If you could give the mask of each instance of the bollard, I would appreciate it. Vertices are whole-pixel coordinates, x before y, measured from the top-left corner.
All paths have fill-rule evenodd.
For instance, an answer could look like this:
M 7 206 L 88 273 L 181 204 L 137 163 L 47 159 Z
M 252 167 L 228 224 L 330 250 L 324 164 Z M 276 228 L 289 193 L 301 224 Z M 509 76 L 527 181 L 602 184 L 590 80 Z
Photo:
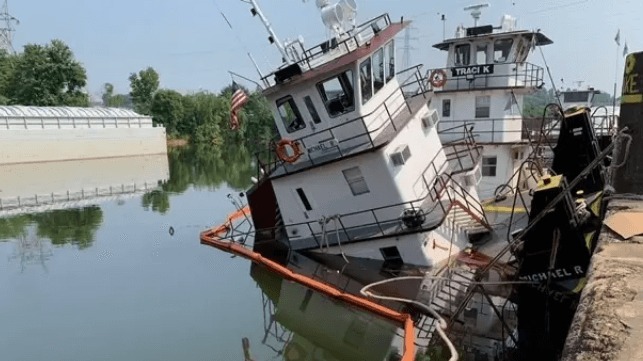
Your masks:
M 627 132 L 632 138 L 632 142 L 626 155 L 626 148 L 623 143 L 617 146 L 617 153 L 615 159 L 618 163 L 624 162 L 623 166 L 615 170 L 614 188 L 617 193 L 622 193 L 643 194 L 643 52 L 629 53 L 626 59 L 625 66 L 618 128 L 623 129 L 627 126 Z

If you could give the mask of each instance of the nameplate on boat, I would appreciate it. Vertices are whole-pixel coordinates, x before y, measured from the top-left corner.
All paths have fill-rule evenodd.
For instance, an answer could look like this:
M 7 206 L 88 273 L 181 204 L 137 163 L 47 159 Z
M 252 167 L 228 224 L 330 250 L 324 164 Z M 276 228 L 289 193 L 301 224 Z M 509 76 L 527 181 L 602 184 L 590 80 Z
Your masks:
M 316 153 L 324 154 L 330 152 L 334 150 L 337 150 L 338 142 L 336 139 L 332 138 L 327 140 L 321 141 L 318 144 L 308 147 L 307 150 L 310 156 Z
M 478 65 L 462 67 L 457 67 L 451 68 L 452 76 L 455 77 L 459 76 L 476 75 L 486 75 L 494 73 L 494 67 L 493 63 L 488 65 Z

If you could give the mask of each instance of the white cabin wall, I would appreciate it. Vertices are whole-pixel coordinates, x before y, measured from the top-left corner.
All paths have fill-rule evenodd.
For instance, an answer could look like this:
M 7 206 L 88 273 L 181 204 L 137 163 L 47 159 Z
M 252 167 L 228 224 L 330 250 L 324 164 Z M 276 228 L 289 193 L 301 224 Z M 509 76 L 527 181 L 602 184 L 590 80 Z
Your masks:
M 326 216 L 364 210 L 401 203 L 402 199 L 388 171 L 380 152 L 374 152 L 361 155 L 307 170 L 303 172 L 275 179 L 273 185 L 275 193 L 285 225 L 295 224 L 314 221 Z M 353 195 L 342 171 L 356 166 L 359 167 L 369 189 L 368 193 Z M 349 220 L 343 219 L 345 227 L 361 225 L 365 222 L 373 222 L 372 216 L 364 214 L 364 217 L 353 217 Z M 312 207 L 312 211 L 306 211 L 294 189 L 302 188 L 310 202 Z M 298 233 L 303 237 L 310 234 L 309 228 L 302 226 Z
M 518 106 L 514 106 L 513 115 L 511 110 L 505 110 L 509 97 L 512 93 L 502 90 L 493 90 L 489 91 L 459 92 L 437 94 L 432 102 L 432 107 L 436 109 L 441 120 L 439 130 L 444 130 L 468 123 L 474 124 L 473 132 L 477 143 L 493 142 L 497 143 L 521 141 L 522 119 L 518 109 L 522 109 L 522 98 L 516 95 Z M 490 113 L 488 118 L 475 118 L 476 102 L 476 96 L 490 96 Z M 443 99 L 451 99 L 451 112 L 449 117 L 443 117 Z M 445 142 L 461 139 L 461 134 L 441 134 L 441 139 Z
M 431 169 L 427 170 L 428 165 L 433 161 L 439 171 L 444 169 L 446 165 L 446 156 L 442 148 L 435 125 L 427 130 L 423 128 L 421 118 L 428 113 L 427 109 L 423 108 L 416 115 L 403 129 L 399 130 L 398 136 L 392 140 L 385 149 L 385 161 L 390 172 L 394 179 L 403 200 L 409 201 L 427 197 L 428 191 L 422 178 L 422 173 L 426 170 L 426 179 L 430 187 L 435 176 L 435 172 Z M 392 164 L 391 155 L 405 145 L 409 145 L 411 156 L 405 165 L 396 166 Z
M 499 185 L 507 183 L 512 176 L 514 170 L 513 151 L 510 143 L 503 145 L 484 145 L 483 157 L 497 157 L 496 174 L 494 177 L 488 176 L 483 176 L 478 187 L 478 192 L 481 199 L 488 199 L 493 197 L 495 190 Z

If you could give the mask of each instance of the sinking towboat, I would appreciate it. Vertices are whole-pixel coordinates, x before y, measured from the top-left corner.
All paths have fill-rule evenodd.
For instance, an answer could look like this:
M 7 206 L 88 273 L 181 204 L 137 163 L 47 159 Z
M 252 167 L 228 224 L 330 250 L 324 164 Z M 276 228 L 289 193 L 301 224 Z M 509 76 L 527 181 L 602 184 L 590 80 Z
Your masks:
M 246 193 L 253 227 L 254 249 L 264 254 L 310 251 L 431 267 L 440 264 L 470 245 L 470 241 L 491 230 L 476 190 L 481 151 L 466 125 L 458 126 L 461 137 L 443 145 L 438 134 L 437 111 L 429 109 L 426 82 L 419 65 L 399 71 L 396 60 L 395 38 L 410 22 L 392 21 L 388 13 L 355 25 L 356 5 L 353 1 L 344 0 L 334 6 L 325 1 L 318 1 L 323 21 L 333 35 L 328 40 L 306 49 L 301 38 L 282 45 L 254 0 L 252 10 L 266 24 L 271 40 L 280 50 L 284 62 L 278 69 L 262 78 L 264 94 L 271 106 L 280 140 L 270 143 L 267 157 L 258 157 L 258 170 L 254 186 Z M 221 237 L 236 240 L 228 227 L 223 227 Z

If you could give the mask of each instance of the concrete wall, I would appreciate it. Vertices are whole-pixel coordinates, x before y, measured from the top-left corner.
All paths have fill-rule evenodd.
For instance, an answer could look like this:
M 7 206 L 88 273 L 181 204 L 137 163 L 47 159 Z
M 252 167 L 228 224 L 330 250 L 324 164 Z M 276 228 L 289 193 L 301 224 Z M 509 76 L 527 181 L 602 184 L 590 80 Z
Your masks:
M 167 154 L 165 128 L 157 127 L 155 128 L 101 128 L 65 129 L 0 130 L 0 164 L 55 161 L 118 157 L 154 154 Z

